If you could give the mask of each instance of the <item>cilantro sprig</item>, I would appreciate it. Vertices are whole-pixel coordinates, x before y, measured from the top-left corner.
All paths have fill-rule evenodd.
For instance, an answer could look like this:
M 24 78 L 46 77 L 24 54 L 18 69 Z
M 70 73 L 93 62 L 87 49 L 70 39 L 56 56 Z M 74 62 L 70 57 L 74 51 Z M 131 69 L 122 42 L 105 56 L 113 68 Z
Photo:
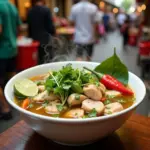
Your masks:
M 93 109 L 92 110 L 88 115 L 89 118 L 96 117 L 97 116 L 97 112 L 95 108 Z
M 67 66 L 62 67 L 62 69 L 58 71 L 50 72 L 50 76 L 49 77 L 46 81 L 45 86 L 47 90 L 47 91 L 52 92 L 58 96 L 59 98 L 60 96 L 61 103 L 63 107 L 66 103 L 67 99 L 70 94 L 75 93 L 82 94 L 83 92 L 83 86 L 86 84 L 92 83 L 93 84 L 98 85 L 99 82 L 96 76 L 87 72 L 84 70 L 74 69 L 71 64 L 65 65 Z

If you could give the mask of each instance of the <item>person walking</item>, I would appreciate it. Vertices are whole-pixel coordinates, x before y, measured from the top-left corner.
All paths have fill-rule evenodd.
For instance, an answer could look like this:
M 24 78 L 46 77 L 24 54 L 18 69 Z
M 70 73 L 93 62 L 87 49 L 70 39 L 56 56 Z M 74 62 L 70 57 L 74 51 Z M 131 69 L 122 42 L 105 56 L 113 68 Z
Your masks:
M 40 42 L 40 45 L 38 51 L 38 64 L 43 64 L 45 62 L 44 57 L 46 53 L 43 45 L 45 45 L 49 43 L 51 37 L 55 35 L 55 28 L 52 20 L 52 16 L 49 8 L 44 5 L 44 0 L 33 0 L 33 6 L 29 11 L 27 18 L 28 28 L 29 37 L 32 38 L 32 39 Z M 51 59 L 53 54 L 53 53 L 50 48 L 49 51 L 50 56 L 51 54 Z
M 70 20 L 73 25 L 75 26 L 74 43 L 77 44 L 77 60 L 83 60 L 84 54 L 86 51 L 87 55 L 86 60 L 89 61 L 90 61 L 93 53 L 93 47 L 96 40 L 96 26 L 97 24 L 96 15 L 98 11 L 97 6 L 91 3 L 87 0 L 81 0 L 81 1 L 74 5 L 73 6 L 71 10 Z
M 127 48 L 127 46 L 129 38 L 129 32 L 130 24 L 130 20 L 128 19 L 127 18 L 121 28 L 121 32 L 123 37 L 123 49 L 126 50 Z
M 18 14 L 16 7 L 7 0 L 0 0 L 0 118 L 6 119 L 10 119 L 12 117 L 11 112 L 11 110 L 4 96 L 4 94 L 3 92 L 5 84 L 9 77 L 11 77 L 15 74 L 16 70 L 16 65 L 17 47 L 17 37 L 18 29 L 21 28 L 21 21 Z M 7 77 L 7 73 L 9 73 L 8 75 Z
M 117 18 L 117 21 L 119 29 L 121 29 L 122 26 L 127 18 L 127 16 L 122 9 L 121 11 L 120 9 L 119 15 L 118 13 L 116 20 Z

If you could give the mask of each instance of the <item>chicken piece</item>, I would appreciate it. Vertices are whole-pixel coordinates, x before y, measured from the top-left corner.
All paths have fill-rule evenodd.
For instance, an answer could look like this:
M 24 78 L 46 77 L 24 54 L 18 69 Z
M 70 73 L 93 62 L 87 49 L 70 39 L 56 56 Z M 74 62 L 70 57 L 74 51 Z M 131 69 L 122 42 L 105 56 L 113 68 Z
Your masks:
M 72 109 L 66 112 L 63 116 L 65 118 L 82 118 L 84 115 L 84 110 L 80 108 L 75 108 L 73 109 Z
M 59 98 L 54 94 L 52 93 L 48 93 L 47 89 L 46 91 L 45 91 L 41 93 L 40 93 L 32 99 L 33 101 L 38 102 L 44 102 L 46 100 L 53 101 Z
M 90 85 L 85 86 L 83 89 L 85 95 L 89 98 L 93 99 L 94 100 L 98 100 L 99 101 L 102 97 L 102 93 L 97 86 L 93 84 L 88 84 Z
M 99 88 L 103 95 L 104 95 L 106 91 L 106 88 L 101 82 Z
M 122 96 L 121 95 L 121 93 L 117 91 L 113 90 L 109 90 L 105 92 L 105 96 L 108 97 L 112 97 L 113 98 Z
M 104 115 L 108 115 L 111 114 L 122 111 L 123 110 L 123 106 L 119 103 L 117 102 L 113 102 L 115 103 L 111 103 L 105 106 Z
M 57 107 L 57 105 L 61 105 L 60 101 L 58 100 L 56 100 L 51 102 L 48 104 L 49 105 L 45 107 L 45 112 L 48 114 L 59 114 L 60 112 Z
M 41 92 L 45 91 L 45 86 L 43 85 L 39 85 L 38 88 L 39 92 Z
M 89 113 L 90 112 L 94 109 L 97 111 L 97 115 L 100 115 L 104 113 L 104 111 L 105 107 L 103 103 L 99 101 L 95 101 L 90 99 L 87 99 L 82 102 L 82 107 L 81 108 L 85 110 L 85 112 Z
M 84 95 L 79 94 L 75 93 L 73 94 L 72 94 L 68 97 L 67 101 L 69 106 L 73 106 L 80 105 L 81 104 L 83 100 L 87 99 L 88 98 Z

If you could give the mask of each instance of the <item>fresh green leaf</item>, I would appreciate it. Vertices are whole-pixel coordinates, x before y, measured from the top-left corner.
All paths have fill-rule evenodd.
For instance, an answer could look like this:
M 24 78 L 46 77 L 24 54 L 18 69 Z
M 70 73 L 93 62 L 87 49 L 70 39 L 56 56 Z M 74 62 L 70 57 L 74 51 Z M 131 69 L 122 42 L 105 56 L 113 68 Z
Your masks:
M 46 107 L 49 103 L 48 99 L 47 101 L 46 99 L 42 105 L 44 107 Z
M 128 74 L 128 70 L 127 67 L 123 64 L 117 55 L 115 49 L 114 51 L 114 55 L 111 57 L 102 62 L 102 63 L 95 68 L 95 71 L 105 74 L 108 74 L 114 77 L 124 84 L 125 85 L 129 84 L 128 83 L 128 78 L 129 78 Z
M 63 105 L 56 105 L 58 111 L 61 112 L 63 109 Z
M 83 70 L 81 73 L 81 78 L 80 76 L 81 79 L 83 84 L 88 83 L 89 83 L 90 78 L 90 74 L 86 72 Z
M 100 85 L 100 83 L 99 82 L 95 82 L 95 84 L 98 88 Z
M 78 113 L 75 113 L 75 116 L 78 116 Z
M 89 118 L 88 115 L 84 115 L 82 118 L 84 119 Z
M 59 117 L 59 114 L 53 114 L 50 116 L 57 118 Z
M 110 111 L 108 111 L 107 114 L 112 114 L 112 112 Z
M 68 79 L 65 79 L 63 82 L 68 85 L 71 85 L 72 84 L 72 80 Z
M 62 87 L 57 87 L 53 89 L 54 93 L 54 94 L 59 95 L 60 93 L 60 95 L 64 93 L 64 91 Z
M 92 110 L 88 115 L 89 118 L 96 117 L 97 116 L 97 112 L 95 108 L 93 109 Z
M 78 93 L 83 93 L 83 90 L 81 86 L 78 82 L 73 82 L 71 88 L 73 91 L 73 92 Z
M 46 90 L 49 92 L 53 91 L 52 90 L 52 88 L 48 87 L 46 87 Z
M 104 103 L 104 105 L 110 104 L 112 102 L 109 100 L 105 100 Z
M 99 86 L 99 80 L 95 75 L 85 71 L 84 69 L 81 73 L 81 77 L 80 77 L 82 81 L 82 85 L 86 85 L 87 83 L 90 84 L 96 84 L 94 85 Z
M 34 106 L 31 102 L 28 107 L 29 108 L 33 108 Z
M 44 81 L 42 80 L 34 82 L 39 86 L 39 85 L 43 85 L 44 83 Z
M 53 79 L 47 79 L 45 85 L 45 86 L 47 90 L 48 92 L 49 90 L 49 92 L 53 90 L 53 89 L 56 85 L 56 84 Z
M 41 82 L 39 81 L 35 83 L 39 86 L 40 84 L 41 86 Z
M 107 95 L 106 97 L 109 99 L 111 99 L 115 98 L 115 95 Z
M 78 94 L 76 94 L 75 97 L 76 100 L 80 100 L 80 95 Z
M 134 96 L 133 99 L 132 97 L 130 101 L 134 102 L 136 99 Z
M 69 90 L 71 87 L 71 85 L 67 85 L 63 84 L 62 86 L 64 90 Z
M 68 65 L 64 66 L 63 67 L 60 71 L 60 72 L 64 77 L 70 73 L 71 73 L 73 69 L 71 64 L 66 64 Z

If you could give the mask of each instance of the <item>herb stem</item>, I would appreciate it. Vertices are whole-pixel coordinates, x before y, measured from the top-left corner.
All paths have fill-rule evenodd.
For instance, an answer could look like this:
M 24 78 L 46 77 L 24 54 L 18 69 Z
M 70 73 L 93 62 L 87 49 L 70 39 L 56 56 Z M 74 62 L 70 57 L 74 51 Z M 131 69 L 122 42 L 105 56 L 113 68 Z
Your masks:
M 68 97 L 68 91 L 65 95 L 64 100 L 62 104 L 63 106 L 66 102 Z
M 59 88 L 60 86 L 56 79 L 51 72 L 49 72 L 52 77 L 57 85 Z M 64 99 L 61 93 L 59 93 L 61 98 L 61 99 L 62 104 Z
M 61 78 L 59 81 L 59 85 L 60 84 L 63 78 L 63 76 L 60 72 Z
M 77 82 L 79 80 L 81 75 L 81 71 L 79 69 L 79 75 L 77 79 Z
M 56 79 L 51 72 L 50 73 L 52 77 L 55 81 L 58 87 L 60 87 L 60 86 Z

